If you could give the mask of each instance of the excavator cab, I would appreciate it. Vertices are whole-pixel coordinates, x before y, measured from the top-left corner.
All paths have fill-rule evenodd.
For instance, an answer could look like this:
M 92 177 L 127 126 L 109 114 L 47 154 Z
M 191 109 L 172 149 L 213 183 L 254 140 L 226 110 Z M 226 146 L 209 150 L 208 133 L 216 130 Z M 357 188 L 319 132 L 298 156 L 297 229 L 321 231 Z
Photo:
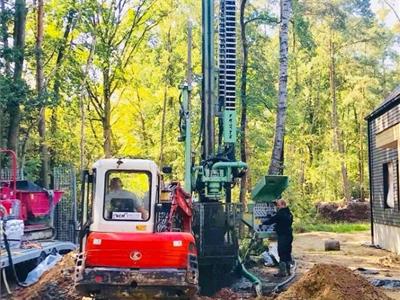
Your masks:
M 197 292 L 197 279 L 198 275 L 197 254 L 194 237 L 191 232 L 191 197 L 182 190 L 177 182 L 165 188 L 161 174 L 156 164 L 150 160 L 132 159 L 101 159 L 94 164 L 92 171 L 83 173 L 82 198 L 82 228 L 80 232 L 80 253 L 77 260 L 75 282 L 77 290 L 84 296 L 111 299 L 142 297 L 145 295 L 166 297 L 173 296 L 183 297 L 192 295 Z M 165 190 L 169 196 L 161 199 L 160 195 L 165 195 Z M 183 224 L 180 228 L 175 224 Z

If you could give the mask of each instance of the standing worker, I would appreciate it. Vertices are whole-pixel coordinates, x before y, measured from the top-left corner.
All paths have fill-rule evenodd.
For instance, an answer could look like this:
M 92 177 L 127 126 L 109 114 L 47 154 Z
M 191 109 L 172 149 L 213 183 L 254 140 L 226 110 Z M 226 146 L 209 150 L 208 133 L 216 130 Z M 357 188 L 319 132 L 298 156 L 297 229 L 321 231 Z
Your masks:
M 269 225 L 276 224 L 275 229 L 277 234 L 278 242 L 278 253 L 280 261 L 279 264 L 279 272 L 274 276 L 279 277 L 283 277 L 288 276 L 291 274 L 290 270 L 292 259 L 291 253 L 292 249 L 293 234 L 292 230 L 293 216 L 284 199 L 278 199 L 276 205 L 278 210 L 276 214 L 268 220 L 264 221 L 262 225 Z

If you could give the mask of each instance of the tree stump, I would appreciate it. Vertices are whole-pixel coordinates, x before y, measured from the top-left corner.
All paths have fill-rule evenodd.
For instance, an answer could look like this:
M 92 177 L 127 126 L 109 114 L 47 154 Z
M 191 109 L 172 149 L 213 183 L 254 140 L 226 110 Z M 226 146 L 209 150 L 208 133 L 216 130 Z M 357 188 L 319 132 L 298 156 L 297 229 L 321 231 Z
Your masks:
M 340 242 L 337 240 L 333 240 L 334 239 L 330 240 L 325 240 L 325 251 L 339 251 L 340 249 Z

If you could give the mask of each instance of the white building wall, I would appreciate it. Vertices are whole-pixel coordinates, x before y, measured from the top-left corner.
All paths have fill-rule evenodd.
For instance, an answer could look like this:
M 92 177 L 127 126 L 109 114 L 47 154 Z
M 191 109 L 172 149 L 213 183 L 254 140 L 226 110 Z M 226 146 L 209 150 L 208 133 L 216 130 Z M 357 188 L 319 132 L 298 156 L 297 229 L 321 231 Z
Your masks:
M 375 223 L 374 223 L 373 227 L 374 233 L 374 244 L 379 246 L 384 249 L 400 254 L 400 227 Z

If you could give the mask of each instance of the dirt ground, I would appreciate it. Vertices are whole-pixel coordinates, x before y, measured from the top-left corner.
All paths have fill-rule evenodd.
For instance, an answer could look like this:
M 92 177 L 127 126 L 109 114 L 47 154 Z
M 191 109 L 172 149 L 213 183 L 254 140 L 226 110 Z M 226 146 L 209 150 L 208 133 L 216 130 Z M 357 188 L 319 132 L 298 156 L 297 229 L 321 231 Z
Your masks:
M 376 278 L 385 279 L 400 279 L 400 256 L 397 256 L 387 251 L 366 246 L 370 243 L 370 232 L 365 232 L 338 234 L 334 233 L 318 232 L 297 234 L 294 241 L 293 248 L 294 255 L 298 264 L 297 274 L 295 281 L 301 281 L 302 275 L 312 268 L 314 265 L 327 264 L 332 264 L 347 267 L 368 279 Z M 44 275 L 42 279 L 38 283 L 27 289 L 17 289 L 11 299 L 62 299 L 67 300 L 82 299 L 74 293 L 72 279 L 74 262 L 72 253 L 65 257 L 59 265 Z M 229 289 L 223 289 L 213 297 L 199 297 L 199 299 L 251 299 L 250 293 L 236 293 Z M 324 241 L 328 239 L 335 239 L 340 241 L 341 247 L 340 251 L 324 252 Z M 379 289 L 393 299 L 400 299 L 400 289 L 395 290 Z M 272 274 L 277 269 L 260 267 L 264 272 Z M 370 275 L 366 275 L 365 272 L 356 271 L 357 268 L 363 268 L 375 274 Z M 274 297 L 266 297 L 263 299 L 273 299 Z M 339 271 L 333 273 L 344 273 Z
M 369 275 L 362 274 L 368 278 L 393 279 L 400 279 L 400 258 L 390 252 L 380 249 L 364 246 L 363 245 L 370 243 L 371 239 L 370 232 L 349 233 L 336 233 L 318 232 L 298 234 L 295 237 L 293 248 L 294 255 L 298 262 L 298 278 L 315 264 L 322 263 L 336 264 L 347 267 L 353 270 L 361 267 L 367 269 L 377 271 L 379 274 Z M 335 239 L 340 241 L 341 247 L 341 251 L 332 251 L 328 252 L 324 251 L 324 241 L 330 239 Z M 400 289 L 394 290 L 382 289 L 387 295 L 394 299 L 400 299 Z M 355 271 L 360 274 L 362 272 Z

